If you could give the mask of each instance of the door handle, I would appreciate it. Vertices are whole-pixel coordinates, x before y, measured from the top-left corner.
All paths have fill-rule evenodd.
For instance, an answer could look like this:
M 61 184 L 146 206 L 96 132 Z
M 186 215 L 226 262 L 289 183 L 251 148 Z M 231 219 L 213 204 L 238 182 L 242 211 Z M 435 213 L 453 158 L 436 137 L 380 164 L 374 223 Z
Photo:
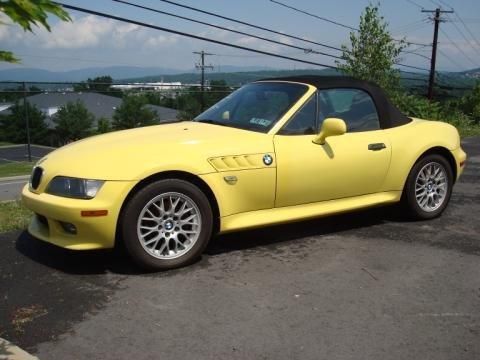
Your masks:
M 386 145 L 383 143 L 373 143 L 368 145 L 368 150 L 374 151 L 378 151 L 386 148 Z

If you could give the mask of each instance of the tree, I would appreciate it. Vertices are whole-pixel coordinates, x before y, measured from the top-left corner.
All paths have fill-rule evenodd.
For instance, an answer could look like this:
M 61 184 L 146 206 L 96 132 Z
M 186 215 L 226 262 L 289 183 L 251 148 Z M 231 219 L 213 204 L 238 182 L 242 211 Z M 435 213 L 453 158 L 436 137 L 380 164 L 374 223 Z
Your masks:
M 107 118 L 103 117 L 102 117 L 97 120 L 97 129 L 96 133 L 99 134 L 101 134 L 106 133 L 111 131 L 111 127 L 110 122 Z
M 345 63 L 337 60 L 337 65 L 342 72 L 346 74 L 360 79 L 372 81 L 378 84 L 390 92 L 399 87 L 399 71 L 392 67 L 396 63 L 401 52 L 406 46 L 404 41 L 395 42 L 387 29 L 388 25 L 385 21 L 383 17 L 379 15 L 379 6 L 369 5 L 365 9 L 360 18 L 359 32 L 352 31 L 350 34 L 350 47 L 342 45 L 343 52 L 342 57 Z
M 55 15 L 63 21 L 71 21 L 71 19 L 67 12 L 59 5 L 55 4 L 49 0 L 2 0 L 0 3 L 0 11 L 6 14 L 13 22 L 18 24 L 26 31 L 33 32 L 31 25 L 42 26 L 49 31 L 51 31 L 50 27 L 47 21 L 49 14 Z M 13 63 L 17 63 L 20 61 L 12 52 L 0 50 L 0 61 L 4 61 Z M 1 27 L 6 25 L 0 22 Z
M 478 123 L 480 123 L 480 81 L 477 81 L 475 86 L 472 91 L 463 96 L 460 100 L 459 105 L 461 109 L 465 114 L 470 115 Z
M 101 92 L 102 91 L 108 91 L 113 81 L 112 77 L 107 75 L 108 76 L 103 76 L 95 77 L 94 79 L 90 79 L 90 77 L 87 81 L 88 85 L 88 89 Z
M 91 90 L 101 92 L 105 92 L 109 90 L 113 81 L 112 77 L 108 75 L 104 75 L 106 76 L 101 76 L 93 78 L 94 79 L 88 78 L 87 80 L 74 85 L 74 91 L 86 91 Z
M 60 108 L 53 118 L 53 122 L 56 124 L 55 131 L 58 141 L 62 144 L 81 139 L 91 135 L 91 128 L 94 120 L 94 116 L 88 110 L 83 103 L 78 100 L 75 102 L 69 102 Z
M 11 114 L 3 115 L 0 119 L 0 124 L 3 130 L 3 140 L 15 143 L 27 143 L 27 138 L 26 133 L 25 106 L 21 103 L 17 102 L 9 109 Z M 48 129 L 45 120 L 45 115 L 33 105 L 30 105 L 27 101 L 26 106 L 29 121 L 30 135 L 31 142 L 37 144 L 48 144 Z
M 147 102 L 146 98 L 140 95 L 125 95 L 120 106 L 115 111 L 113 117 L 112 127 L 117 130 L 133 128 L 157 124 L 159 120 L 158 114 L 153 110 L 147 107 Z
M 24 90 L 23 86 L 19 86 L 15 87 L 1 89 L 5 91 L 6 92 L 3 92 L 0 98 L 1 103 L 2 102 L 14 102 L 23 99 L 24 95 Z M 28 88 L 28 92 L 27 96 L 30 96 L 38 94 L 42 92 L 43 91 L 39 88 L 35 86 L 31 86 Z

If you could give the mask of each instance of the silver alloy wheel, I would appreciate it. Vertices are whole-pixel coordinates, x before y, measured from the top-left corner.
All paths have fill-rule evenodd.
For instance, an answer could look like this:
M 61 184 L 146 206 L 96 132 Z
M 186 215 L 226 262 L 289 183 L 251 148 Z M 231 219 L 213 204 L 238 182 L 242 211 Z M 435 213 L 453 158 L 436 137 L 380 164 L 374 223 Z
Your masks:
M 151 255 L 159 259 L 175 259 L 187 253 L 195 244 L 200 234 L 201 226 L 201 215 L 198 207 L 193 200 L 183 194 L 175 192 L 169 192 L 157 196 L 150 200 L 144 207 L 140 213 L 137 223 L 137 230 L 138 238 L 144 250 Z
M 446 197 L 449 184 L 448 183 L 448 179 L 446 171 L 442 164 L 435 162 L 430 162 L 423 166 L 416 177 L 415 186 L 415 196 L 417 203 L 421 209 L 427 212 L 432 212 L 438 209 L 443 203 Z

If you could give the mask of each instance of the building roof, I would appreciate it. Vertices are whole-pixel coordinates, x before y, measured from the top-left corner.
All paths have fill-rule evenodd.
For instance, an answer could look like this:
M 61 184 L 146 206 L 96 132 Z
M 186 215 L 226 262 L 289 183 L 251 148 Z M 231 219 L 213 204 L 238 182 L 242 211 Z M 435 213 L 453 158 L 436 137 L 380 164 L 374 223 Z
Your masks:
M 76 102 L 77 100 L 83 103 L 88 110 L 95 116 L 95 122 L 94 126 L 96 126 L 96 120 L 102 117 L 111 120 L 116 108 L 120 106 L 123 99 L 98 93 L 86 92 L 68 92 L 64 93 L 42 93 L 27 97 L 28 102 L 44 112 L 47 116 L 46 122 L 49 127 L 55 127 L 50 117 L 61 107 L 65 105 L 69 102 Z M 147 105 L 147 107 L 157 112 L 161 122 L 175 120 L 178 112 L 177 110 L 165 107 L 153 105 Z M 7 111 L 5 108 L 3 111 Z

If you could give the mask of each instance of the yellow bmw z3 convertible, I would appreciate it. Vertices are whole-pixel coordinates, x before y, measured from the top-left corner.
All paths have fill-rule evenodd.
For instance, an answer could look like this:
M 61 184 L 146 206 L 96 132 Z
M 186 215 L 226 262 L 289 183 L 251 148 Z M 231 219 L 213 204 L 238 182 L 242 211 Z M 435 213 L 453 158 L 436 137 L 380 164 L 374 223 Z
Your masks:
M 380 88 L 370 83 L 344 77 L 305 76 L 262 80 L 243 86 L 193 120 L 116 132 L 83 140 L 58 149 L 39 161 L 22 193 L 24 204 L 35 213 L 28 231 L 35 237 L 68 249 L 79 250 L 112 248 L 122 241 L 133 260 L 147 269 L 167 269 L 186 265 L 198 258 L 213 234 L 305 219 L 379 205 L 399 202 L 410 215 L 418 219 L 429 219 L 440 215 L 447 205 L 455 182 L 462 172 L 466 159 L 457 130 L 447 123 L 408 118 L 393 106 Z

